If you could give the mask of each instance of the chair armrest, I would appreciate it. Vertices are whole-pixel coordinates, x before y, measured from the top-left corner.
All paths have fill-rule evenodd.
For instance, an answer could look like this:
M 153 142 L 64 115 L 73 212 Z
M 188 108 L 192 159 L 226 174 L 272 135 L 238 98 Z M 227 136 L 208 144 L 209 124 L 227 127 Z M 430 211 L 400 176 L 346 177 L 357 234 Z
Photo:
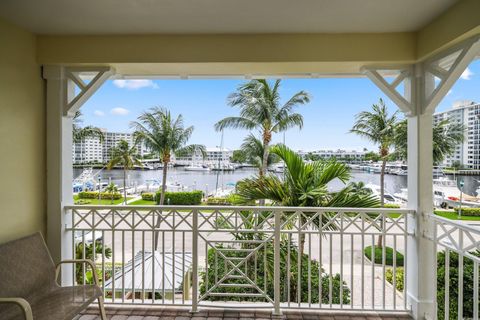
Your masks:
M 24 314 L 24 316 L 26 320 L 33 320 L 32 310 L 30 305 L 25 299 L 21 298 L 9 297 L 10 298 L 2 297 L 4 298 L 0 298 L 0 304 L 5 304 L 9 303 L 18 305 L 22 310 Z
M 92 260 L 88 259 L 74 259 L 70 260 L 66 260 L 60 261 L 56 266 L 55 279 L 56 283 L 58 280 L 58 276 L 60 271 L 60 267 L 62 264 L 66 264 L 68 263 L 72 264 L 79 263 L 87 264 L 91 267 L 94 281 L 95 285 L 99 286 L 99 282 L 98 277 L 96 271 L 95 263 Z

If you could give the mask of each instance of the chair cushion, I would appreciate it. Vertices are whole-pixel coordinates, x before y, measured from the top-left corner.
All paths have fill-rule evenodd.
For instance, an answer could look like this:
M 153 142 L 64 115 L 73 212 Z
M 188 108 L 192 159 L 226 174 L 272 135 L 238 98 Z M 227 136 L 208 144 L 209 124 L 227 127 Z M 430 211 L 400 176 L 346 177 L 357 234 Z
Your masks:
M 70 320 L 83 310 L 95 300 L 102 295 L 102 291 L 98 286 L 92 285 L 87 285 L 83 286 L 63 287 L 58 287 L 43 295 L 29 302 L 31 305 L 34 320 Z M 4 309 L 1 315 L 1 319 L 10 320 L 24 320 L 23 314 L 19 308 L 11 305 L 8 309 Z

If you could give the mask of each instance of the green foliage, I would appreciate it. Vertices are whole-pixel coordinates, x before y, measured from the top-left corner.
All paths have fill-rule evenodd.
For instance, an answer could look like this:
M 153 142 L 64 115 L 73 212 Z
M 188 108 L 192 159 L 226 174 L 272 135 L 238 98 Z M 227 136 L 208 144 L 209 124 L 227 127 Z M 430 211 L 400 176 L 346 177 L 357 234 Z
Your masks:
M 246 163 L 247 161 L 247 156 L 244 150 L 234 150 L 233 153 L 231 160 L 231 162 L 236 163 Z
M 480 304 L 480 302 L 473 299 L 473 286 L 474 282 L 473 271 L 473 260 L 465 258 L 463 262 L 463 319 L 469 319 L 473 318 L 473 307 L 474 303 Z M 458 301 L 458 277 L 459 257 L 457 253 L 450 251 L 449 282 L 449 319 L 457 319 Z M 445 252 L 439 252 L 437 255 L 437 306 L 438 304 L 437 315 L 438 319 L 444 319 L 445 293 Z M 471 253 L 476 256 L 480 256 L 480 252 Z M 476 280 L 480 282 L 480 277 Z
M 285 180 L 273 174 L 244 179 L 237 184 L 237 191 L 240 196 L 247 200 L 252 201 L 263 199 L 270 199 L 275 205 L 290 206 L 298 206 L 303 207 L 307 206 L 320 207 L 379 207 L 379 200 L 371 194 L 364 194 L 357 192 L 353 185 L 348 185 L 336 192 L 330 192 L 327 187 L 328 183 L 333 180 L 338 179 L 345 184 L 350 178 L 350 171 L 347 166 L 334 160 L 326 161 L 319 161 L 311 163 L 307 163 L 295 152 L 283 145 L 278 145 L 273 147 L 271 151 L 282 159 L 286 166 L 285 175 Z
M 394 256 L 393 248 L 389 247 L 384 247 L 385 249 L 385 264 L 388 265 L 393 265 L 393 254 Z M 382 258 L 383 252 L 381 247 L 375 246 L 374 252 L 375 256 L 375 263 L 378 264 L 382 264 Z M 403 266 L 404 264 L 404 258 L 403 254 L 397 251 L 396 254 L 396 265 L 399 266 Z M 364 248 L 364 255 L 370 260 L 372 260 L 372 246 L 368 246 Z
M 388 208 L 395 209 L 400 208 L 400 205 L 399 204 L 391 203 L 387 203 L 383 205 L 384 208 Z
M 365 160 L 367 161 L 371 161 L 376 162 L 380 160 L 381 158 L 379 154 L 375 152 L 371 151 L 365 154 Z
M 221 198 L 215 197 L 217 198 L 212 197 L 210 198 L 208 198 L 206 202 L 207 205 L 226 205 L 224 206 L 232 205 L 232 203 L 227 199 L 229 198 Z
M 155 201 L 156 195 L 155 193 L 145 192 L 144 191 L 141 195 L 142 200 L 149 201 Z
M 200 205 L 203 197 L 203 192 L 198 190 L 187 192 L 165 192 L 165 205 Z M 161 191 L 157 192 L 155 197 L 155 201 L 159 204 L 160 199 L 161 195 Z
M 448 119 L 444 119 L 433 126 L 433 162 L 436 164 L 441 163 L 446 157 L 451 155 L 454 153 L 456 146 L 464 140 L 464 134 L 466 127 L 460 123 L 452 122 Z M 407 159 L 407 120 L 402 120 L 397 124 L 395 142 L 395 152 L 401 159 Z M 454 162 L 454 166 L 460 166 L 459 161 L 457 165 Z
M 462 208 L 461 211 L 461 215 L 464 216 L 469 216 L 480 217 L 480 208 Z M 454 210 L 457 215 L 459 215 L 459 208 L 455 206 Z
M 99 197 L 99 192 L 87 191 L 83 191 L 85 192 L 79 192 L 78 194 L 78 198 L 81 199 L 98 199 Z M 101 192 L 100 194 L 100 198 L 103 199 L 112 199 L 117 200 L 122 198 L 122 195 L 119 193 L 115 193 Z
M 403 291 L 404 285 L 404 269 L 403 267 L 400 267 L 396 268 L 396 281 L 395 285 L 397 290 L 399 291 Z M 386 275 L 386 280 L 391 284 L 393 285 L 393 277 L 394 275 L 393 268 L 388 268 L 387 267 L 385 277 Z
M 94 262 L 97 260 L 98 255 L 102 255 L 104 250 L 105 258 L 110 258 L 112 254 L 112 250 L 107 246 L 103 247 L 102 241 L 96 241 L 94 249 L 93 243 L 80 242 L 75 245 L 75 259 L 88 259 Z M 82 263 L 77 263 L 75 270 L 76 280 L 78 284 L 83 284 L 83 275 L 85 271 L 85 282 L 88 284 L 94 284 L 92 271 L 87 265 Z M 101 277 L 101 272 L 99 275 L 99 279 L 103 279 Z
M 298 302 L 298 292 L 300 292 L 301 302 L 308 303 L 310 294 L 311 303 L 319 303 L 319 291 L 321 291 L 321 303 L 329 303 L 329 292 L 330 276 L 325 274 L 318 261 L 310 259 L 307 254 L 303 254 L 300 272 L 297 264 L 298 251 L 297 246 L 290 245 L 290 270 L 287 269 L 287 257 L 285 253 L 289 243 L 285 242 L 281 244 L 283 262 L 281 263 L 280 278 L 281 301 L 287 301 L 289 292 L 291 302 Z M 264 247 L 258 249 L 257 253 L 249 258 L 241 268 L 248 276 L 253 281 L 272 298 L 274 293 L 272 264 L 273 258 L 273 243 L 266 243 Z M 205 293 L 207 288 L 211 288 L 216 283 L 216 279 L 221 279 L 231 268 L 228 263 L 226 264 L 223 257 L 217 251 L 224 247 L 218 246 L 208 250 L 208 277 L 204 271 L 201 275 L 202 281 L 200 287 L 201 294 Z M 340 304 L 340 287 L 343 287 L 342 301 L 347 305 L 350 301 L 350 290 L 346 287 L 346 283 L 341 281 L 339 274 L 334 274 L 331 279 L 332 283 L 332 304 Z M 220 287 L 213 290 L 214 293 L 258 293 L 257 289 L 238 286 Z M 226 296 L 228 297 L 208 296 L 205 300 L 216 301 L 220 300 L 237 301 L 265 301 L 265 298 Z M 235 251 L 221 251 L 227 257 L 246 257 L 249 252 Z M 247 284 L 248 282 L 242 279 L 230 279 L 223 282 L 230 284 Z M 308 284 L 309 278 L 308 274 L 309 266 L 311 271 L 310 278 L 311 283 L 310 292 Z M 298 277 L 302 286 L 298 287 Z M 290 289 L 286 286 L 290 282 Z M 318 277 L 321 272 L 321 279 Z
M 81 111 L 76 111 L 73 118 L 72 131 L 72 139 L 74 143 L 80 142 L 88 138 L 97 138 L 101 141 L 104 141 L 104 135 L 101 129 L 91 126 L 81 127 L 82 119 L 82 115 Z

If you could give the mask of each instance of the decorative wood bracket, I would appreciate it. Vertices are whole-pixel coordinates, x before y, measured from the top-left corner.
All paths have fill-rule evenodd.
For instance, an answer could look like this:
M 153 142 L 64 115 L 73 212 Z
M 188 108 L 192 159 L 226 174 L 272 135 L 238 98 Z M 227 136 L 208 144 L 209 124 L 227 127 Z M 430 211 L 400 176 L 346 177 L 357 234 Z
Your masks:
M 435 109 L 474 58 L 480 55 L 480 37 L 476 36 L 468 39 L 450 48 L 439 53 L 425 61 L 410 65 L 384 66 L 365 66 L 360 70 L 374 83 L 408 116 L 412 116 L 427 113 L 433 113 Z M 400 84 L 403 84 L 403 93 L 399 91 Z M 390 77 L 394 79 L 389 82 Z
M 109 67 L 65 67 L 65 78 L 68 84 L 65 86 L 66 94 L 65 92 L 64 115 L 67 116 L 73 116 L 80 108 L 101 86 L 106 80 L 114 74 L 113 68 Z

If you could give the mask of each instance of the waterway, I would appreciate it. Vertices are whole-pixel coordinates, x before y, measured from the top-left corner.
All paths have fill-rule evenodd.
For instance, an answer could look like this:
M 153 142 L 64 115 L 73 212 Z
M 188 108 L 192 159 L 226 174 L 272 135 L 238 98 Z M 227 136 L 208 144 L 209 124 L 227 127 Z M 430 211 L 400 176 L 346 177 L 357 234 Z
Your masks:
M 196 189 L 204 191 L 207 193 L 223 186 L 225 188 L 245 178 L 252 177 L 257 173 L 257 169 L 247 168 L 238 169 L 232 172 L 221 173 L 214 171 L 201 172 L 187 171 L 182 167 L 169 168 L 168 175 L 168 181 L 174 183 L 178 183 L 184 186 L 188 190 Z M 161 182 L 162 170 L 131 170 L 127 172 L 127 185 L 130 186 L 146 184 L 146 180 L 157 179 Z M 407 188 L 407 176 L 385 175 L 385 189 L 391 193 L 399 193 L 401 188 Z M 464 192 L 471 195 L 476 196 L 476 191 L 480 186 L 480 176 L 456 176 L 448 175 L 448 179 L 462 179 L 464 182 Z M 356 182 L 361 181 L 366 184 L 370 183 L 380 185 L 380 175 L 375 173 L 371 173 L 353 170 L 351 180 Z M 101 170 L 97 177 L 100 176 L 103 181 L 111 181 L 119 186 L 123 186 L 123 170 Z M 329 184 L 329 190 L 335 190 L 341 188 L 343 184 L 337 180 Z M 74 168 L 74 178 L 81 174 L 82 169 Z M 93 170 L 96 173 L 100 170 Z

